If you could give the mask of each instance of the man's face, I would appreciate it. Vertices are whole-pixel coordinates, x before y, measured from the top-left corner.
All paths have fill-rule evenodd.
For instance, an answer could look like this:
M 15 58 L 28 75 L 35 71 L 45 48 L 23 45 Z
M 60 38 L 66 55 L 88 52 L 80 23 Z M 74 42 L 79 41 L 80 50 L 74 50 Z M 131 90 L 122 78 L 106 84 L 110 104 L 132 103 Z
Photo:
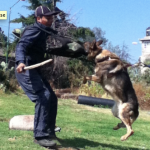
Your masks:
M 37 21 L 46 26 L 49 27 L 52 25 L 53 21 L 53 16 L 42 16 L 42 18 L 38 17 L 37 16 Z

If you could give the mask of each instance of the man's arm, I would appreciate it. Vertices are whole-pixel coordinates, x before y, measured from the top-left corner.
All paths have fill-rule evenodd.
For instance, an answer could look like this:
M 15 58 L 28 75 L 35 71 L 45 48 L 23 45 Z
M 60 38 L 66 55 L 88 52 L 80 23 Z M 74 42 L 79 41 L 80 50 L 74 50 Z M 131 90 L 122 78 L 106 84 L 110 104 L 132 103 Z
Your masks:
M 18 65 L 17 70 L 18 74 L 19 73 L 23 72 L 23 68 L 25 67 L 25 58 L 28 47 L 29 49 L 33 44 L 40 36 L 40 31 L 37 29 L 32 27 L 32 28 L 26 30 L 18 43 L 16 49 L 16 54 L 15 52 L 16 58 L 16 64 Z
M 70 43 L 69 43 L 63 46 L 64 47 L 56 48 L 50 48 L 48 49 L 48 53 L 54 55 L 68 57 L 75 58 L 85 55 L 83 56 L 87 56 L 87 54 L 83 46 L 78 43 L 74 42 Z

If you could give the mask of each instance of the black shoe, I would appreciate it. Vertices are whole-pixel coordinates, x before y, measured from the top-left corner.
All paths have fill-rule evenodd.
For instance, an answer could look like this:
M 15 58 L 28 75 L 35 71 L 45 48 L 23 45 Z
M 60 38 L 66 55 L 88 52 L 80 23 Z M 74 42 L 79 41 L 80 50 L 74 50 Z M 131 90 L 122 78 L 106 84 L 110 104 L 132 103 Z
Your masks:
M 55 133 L 51 133 L 49 136 L 49 139 L 52 140 L 57 140 L 58 139 Z
M 34 142 L 37 144 L 38 144 L 45 147 L 51 147 L 56 145 L 55 140 L 54 142 L 51 138 L 47 137 L 42 137 L 38 138 L 35 138 Z

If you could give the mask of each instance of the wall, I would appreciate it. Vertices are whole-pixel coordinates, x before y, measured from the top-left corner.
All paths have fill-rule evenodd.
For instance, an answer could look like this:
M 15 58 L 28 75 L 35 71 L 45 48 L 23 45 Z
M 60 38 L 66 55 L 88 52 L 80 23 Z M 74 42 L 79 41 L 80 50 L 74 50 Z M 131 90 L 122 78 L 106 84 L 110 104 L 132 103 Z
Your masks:
M 150 41 L 142 41 L 141 47 L 142 49 L 142 56 L 140 57 L 140 61 L 144 63 L 147 61 L 150 61 Z M 146 67 L 141 67 L 141 71 L 142 75 L 147 69 L 150 69 Z

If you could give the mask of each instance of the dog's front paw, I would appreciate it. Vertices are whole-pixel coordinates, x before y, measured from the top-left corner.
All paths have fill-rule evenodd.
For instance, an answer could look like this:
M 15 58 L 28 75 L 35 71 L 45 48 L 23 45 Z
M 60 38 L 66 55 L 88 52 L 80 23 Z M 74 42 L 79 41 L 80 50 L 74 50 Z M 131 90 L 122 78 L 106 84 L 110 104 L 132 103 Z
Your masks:
M 86 76 L 84 76 L 83 80 L 83 84 L 86 84 L 87 82 Z

